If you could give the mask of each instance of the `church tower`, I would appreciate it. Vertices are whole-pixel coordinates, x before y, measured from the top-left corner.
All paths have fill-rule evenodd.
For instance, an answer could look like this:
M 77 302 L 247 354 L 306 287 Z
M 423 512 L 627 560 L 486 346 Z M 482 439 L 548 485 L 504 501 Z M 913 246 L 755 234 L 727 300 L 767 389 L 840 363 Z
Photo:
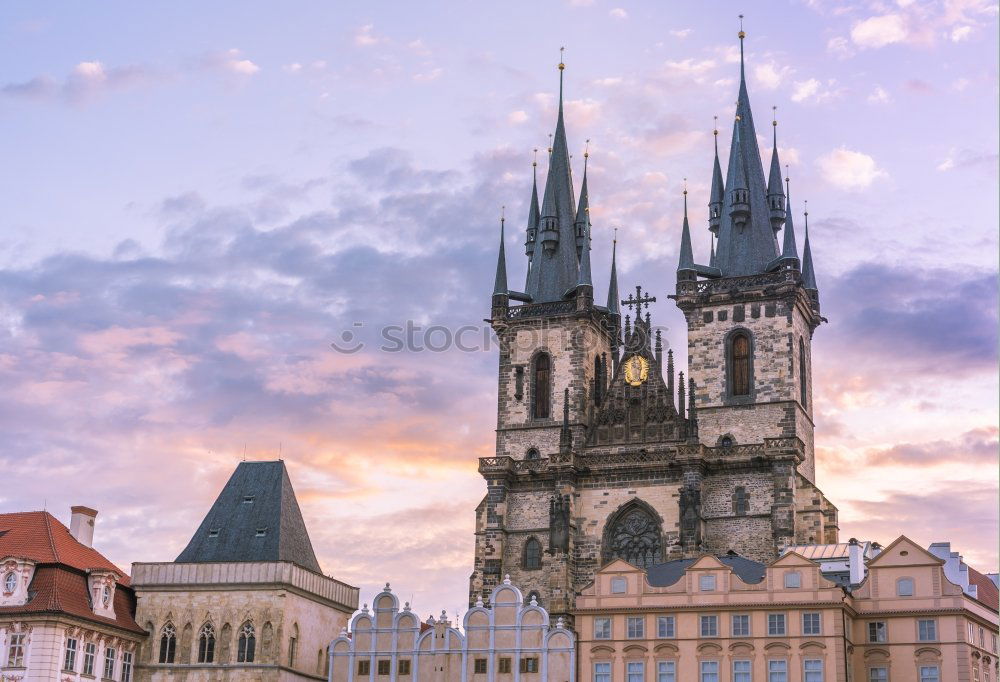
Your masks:
M 478 461 L 488 491 L 476 511 L 476 558 L 470 581 L 470 604 L 486 596 L 508 576 L 554 615 L 570 619 L 575 596 L 604 564 L 620 558 L 642 569 L 668 560 L 732 553 L 767 563 L 791 544 L 837 542 L 837 510 L 816 487 L 811 370 L 811 338 L 822 319 L 807 224 L 801 260 L 798 253 L 787 178 L 783 182 L 774 129 L 770 174 L 765 180 L 744 74 L 741 31 L 741 78 L 725 178 L 716 145 L 709 208 L 710 249 L 708 266 L 695 260 L 685 189 L 676 278 L 674 299 L 688 322 L 688 366 L 675 373 L 673 353 L 664 351 L 648 307 L 657 298 L 640 288 L 620 299 L 614 243 L 606 306 L 595 303 L 590 257 L 591 229 L 586 152 L 579 202 L 574 195 L 562 101 L 562 63 L 558 115 L 540 207 L 537 181 L 533 182 L 526 229 L 527 278 L 524 292 L 509 289 L 503 223 L 489 319 L 500 342 L 496 455 Z

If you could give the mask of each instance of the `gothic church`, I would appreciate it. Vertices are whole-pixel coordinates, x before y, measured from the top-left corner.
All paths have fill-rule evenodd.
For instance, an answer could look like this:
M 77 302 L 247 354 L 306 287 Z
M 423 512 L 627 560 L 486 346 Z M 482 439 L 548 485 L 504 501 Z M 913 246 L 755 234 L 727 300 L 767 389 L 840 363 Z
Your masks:
M 476 511 L 475 565 L 470 581 L 470 605 L 487 596 L 508 576 L 555 615 L 568 615 L 577 594 L 604 564 L 620 557 L 641 568 L 673 559 L 732 552 L 762 562 L 772 561 L 787 544 L 838 542 L 837 511 L 816 486 L 810 339 L 822 320 L 806 222 L 801 259 L 797 245 L 786 178 L 783 183 L 775 136 L 769 175 L 765 178 L 744 75 L 741 32 L 740 84 L 725 179 L 719 161 L 717 138 L 709 204 L 711 251 L 707 266 L 695 262 L 685 200 L 674 301 L 687 320 L 688 367 L 676 373 L 671 351 L 665 355 L 647 308 L 653 299 L 638 288 L 621 299 L 613 254 L 606 305 L 596 304 L 591 269 L 591 228 L 585 155 L 579 201 L 575 198 L 562 102 L 562 63 L 558 115 L 540 208 L 536 180 L 533 184 L 526 232 L 527 278 L 524 292 L 509 289 L 502 229 L 490 321 L 500 342 L 496 455 L 478 461 L 488 491 Z

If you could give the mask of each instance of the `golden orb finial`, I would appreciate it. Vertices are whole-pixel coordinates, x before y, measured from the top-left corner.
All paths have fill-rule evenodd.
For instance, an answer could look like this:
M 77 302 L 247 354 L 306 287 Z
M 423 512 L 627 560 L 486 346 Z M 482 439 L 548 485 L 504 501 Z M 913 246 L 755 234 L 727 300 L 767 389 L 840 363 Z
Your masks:
M 742 40 L 745 38 L 746 34 L 743 28 L 743 21 L 744 15 L 740 14 L 739 16 L 740 24 L 740 30 L 738 34 L 739 39 Z

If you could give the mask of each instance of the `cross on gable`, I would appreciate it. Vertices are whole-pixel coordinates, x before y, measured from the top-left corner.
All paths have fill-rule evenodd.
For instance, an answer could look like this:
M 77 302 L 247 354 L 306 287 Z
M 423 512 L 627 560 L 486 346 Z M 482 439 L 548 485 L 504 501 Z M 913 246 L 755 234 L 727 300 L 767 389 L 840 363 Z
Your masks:
M 621 304 L 628 307 L 634 307 L 637 318 L 641 316 L 642 307 L 644 304 L 648 311 L 649 303 L 656 302 L 656 298 L 642 295 L 641 286 L 636 286 L 636 293 L 629 295 L 628 299 L 622 300 Z

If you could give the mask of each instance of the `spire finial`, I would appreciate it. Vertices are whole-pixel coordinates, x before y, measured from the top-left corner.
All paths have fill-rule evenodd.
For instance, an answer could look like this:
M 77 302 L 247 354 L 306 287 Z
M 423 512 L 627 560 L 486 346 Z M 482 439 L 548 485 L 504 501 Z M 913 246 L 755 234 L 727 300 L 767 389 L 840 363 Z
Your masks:
M 741 73 L 741 81 L 744 77 L 744 39 L 746 35 L 745 31 L 743 29 L 743 21 L 744 15 L 740 14 L 739 16 L 740 26 L 740 30 L 738 34 L 738 37 L 740 41 L 740 51 Z
M 553 135 L 551 132 L 548 136 L 549 137 L 548 152 L 550 156 L 554 148 L 553 147 L 552 142 Z
M 559 107 L 561 112 L 562 107 L 563 97 L 563 74 L 565 67 L 563 59 L 564 47 L 560 47 L 560 60 L 558 66 L 559 74 L 560 78 L 559 93 Z
M 614 227 L 616 228 L 613 228 L 613 246 L 616 246 L 617 242 L 617 237 L 618 227 Z
M 503 231 L 503 227 L 505 222 L 505 205 L 501 205 L 501 228 Z
M 789 192 L 789 177 L 790 173 L 789 170 L 789 166 L 790 165 L 786 164 L 786 175 L 785 179 L 786 189 L 786 196 L 788 196 Z
M 772 116 L 773 138 L 773 144 L 776 149 L 776 126 L 777 128 L 776 111 L 777 108 L 775 104 L 772 108 Z
M 687 198 L 688 192 L 687 185 L 687 181 L 686 176 L 683 180 L 684 187 L 683 192 L 684 210 L 684 214 L 685 220 L 687 217 Z
M 533 151 L 534 156 L 533 158 L 533 162 L 532 164 L 533 168 L 537 168 L 537 158 L 538 148 L 534 148 Z

